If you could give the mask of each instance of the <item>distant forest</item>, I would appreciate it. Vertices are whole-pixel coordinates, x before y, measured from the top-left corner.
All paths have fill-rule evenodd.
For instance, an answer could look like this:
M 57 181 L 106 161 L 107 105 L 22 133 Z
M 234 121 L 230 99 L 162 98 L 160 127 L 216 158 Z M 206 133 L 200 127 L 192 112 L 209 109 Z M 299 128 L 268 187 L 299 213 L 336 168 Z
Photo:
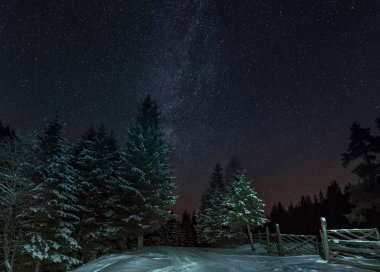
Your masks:
M 350 202 L 350 191 L 353 185 L 347 184 L 342 190 L 335 180 L 328 186 L 325 195 L 322 191 L 317 195 L 310 197 L 309 195 L 301 196 L 300 200 L 297 205 L 290 204 L 287 208 L 283 206 L 281 202 L 278 203 L 273 206 L 269 216 L 270 221 L 269 225 L 271 230 L 275 230 L 274 225 L 279 223 L 282 233 L 306 234 L 316 234 L 320 229 L 320 217 L 325 217 L 330 229 L 358 226 L 358 224 L 352 223 L 350 224 L 347 216 L 350 212 L 353 206 Z M 371 221 L 363 225 L 371 225 Z M 372 227 L 375 225 L 372 221 Z
M 380 136 L 372 133 L 370 128 L 364 128 L 354 122 L 351 127 L 350 142 L 346 152 L 342 154 L 342 167 L 353 165 L 352 172 L 360 179 L 357 184 L 347 183 L 342 189 L 336 181 L 332 181 L 324 191 L 312 196 L 306 195 L 300 196 L 299 202 L 286 207 L 280 202 L 276 203 L 271 210 L 266 224 L 261 227 L 268 226 L 274 231 L 274 225 L 279 224 L 282 233 L 306 234 L 318 234 L 320 227 L 320 217 L 326 217 L 329 229 L 340 228 L 357 228 L 376 227 L 380 229 Z M 154 236 L 159 237 L 175 236 L 173 239 L 153 239 L 149 242 L 154 244 L 173 245 L 218 245 L 226 239 L 231 238 L 226 230 L 222 227 L 221 214 L 224 210 L 218 199 L 228 184 L 235 171 L 242 168 L 242 164 L 237 158 L 233 158 L 227 167 L 223 179 L 221 166 L 217 164 L 212 175 L 208 190 L 203 194 L 200 211 L 192 215 L 192 220 L 183 220 L 172 221 Z M 380 117 L 375 121 L 377 131 L 380 132 Z M 220 190 L 216 189 L 216 184 L 222 184 Z M 187 210 L 182 218 L 188 218 Z M 206 221 L 203 225 L 201 220 Z
M 273 206 L 269 218 L 271 222 L 269 225 L 274 229 L 274 224 L 279 223 L 282 232 L 289 233 L 316 234 L 320 228 L 319 218 L 323 216 L 327 221 L 329 229 L 338 228 L 361 227 L 376 227 L 380 229 L 380 136 L 372 133 L 371 128 L 364 128 L 357 123 L 353 123 L 351 127 L 350 141 L 347 151 L 342 154 L 342 166 L 347 167 L 353 165 L 352 171 L 359 179 L 359 183 L 355 184 L 348 183 L 343 189 L 339 187 L 336 181 L 331 182 L 327 189 L 325 194 L 321 191 L 319 194 L 312 197 L 308 195 L 301 196 L 300 201 L 295 205 L 291 204 L 285 208 L 280 202 Z M 377 132 L 380 132 L 380 117 L 375 120 Z

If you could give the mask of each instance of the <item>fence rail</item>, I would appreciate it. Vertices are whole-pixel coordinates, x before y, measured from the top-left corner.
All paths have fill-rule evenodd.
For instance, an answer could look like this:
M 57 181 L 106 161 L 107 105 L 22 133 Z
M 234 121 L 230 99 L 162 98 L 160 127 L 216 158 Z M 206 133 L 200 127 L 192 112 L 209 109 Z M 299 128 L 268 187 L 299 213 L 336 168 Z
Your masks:
M 265 232 L 259 232 L 252 235 L 254 242 L 258 242 L 266 245 L 268 253 L 276 254 L 281 256 L 296 255 L 302 255 L 319 254 L 319 249 L 323 250 L 323 256 L 327 261 L 335 263 L 340 263 L 361 268 L 369 269 L 375 271 L 380 271 L 380 237 L 378 229 L 327 229 L 327 225 L 326 221 L 322 216 L 321 221 L 321 232 L 322 242 L 318 243 L 316 235 L 306 235 L 286 234 L 280 233 L 280 229 L 278 224 L 276 224 L 276 233 L 270 233 L 267 227 Z
M 323 250 L 325 259 L 330 262 L 343 263 L 358 267 L 369 269 L 376 271 L 380 271 L 380 239 L 379 232 L 376 228 L 372 229 L 334 229 L 328 230 L 326 220 L 322 216 L 321 221 L 321 226 L 322 228 L 321 233 L 323 245 Z M 379 263 L 373 263 L 372 259 L 379 259 Z
M 298 255 L 312 255 L 319 254 L 317 239 L 316 235 L 308 235 L 286 234 L 280 233 L 280 229 L 278 224 L 276 224 L 276 233 L 270 233 L 267 227 L 265 233 L 261 232 L 252 235 L 253 241 L 261 243 L 266 244 L 267 252 L 269 253 L 276 254 L 281 256 Z

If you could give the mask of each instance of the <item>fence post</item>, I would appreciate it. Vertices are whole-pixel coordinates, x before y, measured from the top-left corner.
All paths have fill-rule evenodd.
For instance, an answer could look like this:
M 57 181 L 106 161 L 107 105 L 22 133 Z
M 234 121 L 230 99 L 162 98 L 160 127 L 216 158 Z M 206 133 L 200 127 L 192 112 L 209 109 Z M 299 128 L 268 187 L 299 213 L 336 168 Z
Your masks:
M 262 240 L 261 233 L 259 229 L 258 234 L 259 241 L 261 244 Z
M 269 249 L 270 245 L 270 237 L 268 225 L 265 229 L 266 233 L 266 239 L 267 249 L 267 253 L 269 253 L 270 247 Z
M 318 238 L 316 234 L 316 246 L 317 254 L 320 255 L 319 247 Z
M 276 232 L 276 234 L 278 238 L 278 247 L 279 255 L 282 256 L 284 255 L 283 250 L 281 236 L 279 225 L 280 224 L 275 224 Z
M 380 241 L 380 238 L 379 231 L 376 227 L 375 229 L 376 235 L 378 241 Z
M 320 218 L 321 224 L 322 238 L 323 248 L 324 256 L 326 261 L 329 261 L 330 256 L 329 251 L 328 239 L 327 232 L 327 226 L 326 219 L 323 217 Z

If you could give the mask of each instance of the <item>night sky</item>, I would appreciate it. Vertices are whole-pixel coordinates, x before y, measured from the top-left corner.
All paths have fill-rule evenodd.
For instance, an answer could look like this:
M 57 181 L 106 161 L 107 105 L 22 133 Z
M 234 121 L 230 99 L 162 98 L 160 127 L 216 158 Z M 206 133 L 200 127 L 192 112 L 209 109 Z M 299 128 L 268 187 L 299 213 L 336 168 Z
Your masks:
M 92 124 L 104 123 L 115 132 L 120 144 L 124 141 L 127 129 L 132 120 L 139 102 L 149 92 L 159 103 L 166 134 L 173 150 L 172 161 L 176 177 L 178 199 L 177 212 L 186 207 L 191 210 L 197 207 L 200 195 L 207 186 L 213 167 L 218 160 L 225 166 L 232 156 L 237 156 L 246 168 L 254 186 L 269 207 L 278 200 L 287 203 L 297 201 L 301 194 L 319 192 L 335 179 L 342 185 L 349 181 L 355 182 L 357 178 L 341 165 L 341 154 L 347 149 L 350 125 L 354 120 L 369 127 L 380 114 L 380 0 L 304 1 L 295 0 L 261 1 L 206 1 L 164 1 L 140 0 L 136 1 L 52 0 L 40 1 L 0 0 L 0 120 L 14 128 L 19 135 L 30 135 L 45 118 L 60 112 L 66 123 L 67 136 L 74 141 Z

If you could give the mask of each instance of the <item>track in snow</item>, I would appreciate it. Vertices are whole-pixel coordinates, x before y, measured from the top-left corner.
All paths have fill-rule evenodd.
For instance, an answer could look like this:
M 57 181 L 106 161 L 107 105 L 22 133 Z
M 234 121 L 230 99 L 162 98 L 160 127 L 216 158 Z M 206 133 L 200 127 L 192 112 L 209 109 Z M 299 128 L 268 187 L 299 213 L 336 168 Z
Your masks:
M 140 251 L 133 251 L 123 254 L 110 255 L 102 257 L 72 271 L 73 272 L 178 272 L 185 272 L 189 271 L 200 272 L 243 272 L 247 271 L 264 272 L 301 272 L 305 271 L 316 272 L 325 272 L 344 271 L 348 272 L 361 271 L 368 271 L 344 265 L 328 264 L 321 260 L 319 256 L 307 256 L 285 257 L 254 255 L 249 250 L 229 249 L 184 248 L 176 247 L 147 247 Z

